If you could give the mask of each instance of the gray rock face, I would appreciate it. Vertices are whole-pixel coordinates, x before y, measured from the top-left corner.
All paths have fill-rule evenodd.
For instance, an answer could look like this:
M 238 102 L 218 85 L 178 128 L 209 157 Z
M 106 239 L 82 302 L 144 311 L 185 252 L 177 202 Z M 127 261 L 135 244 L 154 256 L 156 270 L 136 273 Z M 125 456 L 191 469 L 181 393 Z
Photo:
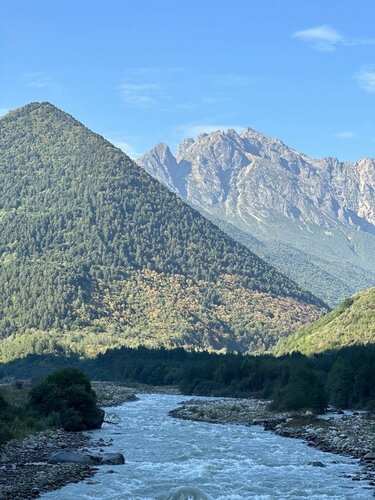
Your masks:
M 341 288 L 343 296 L 375 283 L 375 212 L 375 158 L 365 158 L 357 162 L 341 162 L 334 158 L 313 159 L 287 146 L 281 140 L 270 138 L 247 127 L 241 134 L 231 130 L 200 135 L 196 140 L 188 139 L 181 143 L 175 157 L 164 143 L 159 145 L 139 159 L 138 163 L 148 172 L 173 191 L 210 217 L 225 224 L 222 228 L 275 265 L 298 281 L 317 293 L 313 281 L 318 278 L 322 281 L 319 286 L 324 288 L 324 281 L 341 280 L 336 287 Z M 348 265 L 348 275 L 336 268 L 339 259 L 343 269 Z M 291 259 L 296 270 L 290 271 L 290 262 L 283 268 L 282 262 Z M 353 270 L 353 277 L 348 283 L 349 267 Z M 275 254 L 282 255 L 279 263 Z M 247 239 L 249 234 L 257 240 Z
M 307 223 L 313 223 L 326 228 L 336 228 L 338 221 L 349 227 L 358 227 L 375 235 L 375 159 L 366 158 L 355 163 L 341 162 L 333 158 L 315 160 L 286 146 L 279 140 L 270 138 L 249 128 L 239 134 L 233 130 L 200 135 L 196 141 L 186 140 L 181 144 L 175 158 L 165 144 L 160 144 L 137 161 L 148 172 L 182 196 L 186 197 L 196 205 L 203 209 L 220 204 L 226 213 L 236 212 L 246 218 L 257 218 L 264 222 L 270 217 L 283 216 Z

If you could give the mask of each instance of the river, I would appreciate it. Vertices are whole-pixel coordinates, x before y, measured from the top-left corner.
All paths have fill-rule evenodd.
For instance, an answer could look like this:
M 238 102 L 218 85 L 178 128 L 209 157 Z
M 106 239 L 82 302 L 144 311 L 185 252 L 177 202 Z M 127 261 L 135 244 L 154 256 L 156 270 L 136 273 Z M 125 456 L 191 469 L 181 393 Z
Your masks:
M 114 445 L 106 450 L 124 452 L 127 464 L 118 466 L 102 466 L 91 481 L 68 485 L 59 490 L 42 495 L 46 499 L 82 500 L 93 499 L 107 500 L 134 499 L 165 499 L 171 489 L 180 486 L 195 486 L 204 491 L 210 498 L 223 500 L 258 499 L 369 499 L 374 497 L 366 482 L 353 481 L 344 475 L 359 473 L 358 463 L 349 458 L 323 452 L 309 447 L 302 441 L 278 436 L 257 426 L 219 425 L 175 419 L 167 416 L 168 411 L 178 406 L 181 396 L 149 394 L 141 395 L 139 401 L 108 409 L 107 413 L 114 413 L 118 419 L 119 425 L 104 424 L 101 430 L 91 432 L 93 439 L 114 440 Z M 327 466 L 323 468 L 308 464 L 313 461 L 319 461 Z

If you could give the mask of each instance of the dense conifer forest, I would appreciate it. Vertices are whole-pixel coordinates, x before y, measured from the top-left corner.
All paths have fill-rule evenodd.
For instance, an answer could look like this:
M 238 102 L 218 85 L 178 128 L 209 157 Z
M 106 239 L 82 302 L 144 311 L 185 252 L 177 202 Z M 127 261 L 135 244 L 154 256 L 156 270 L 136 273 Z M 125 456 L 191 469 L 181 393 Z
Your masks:
M 303 291 L 293 282 L 229 237 L 153 179 L 119 150 L 68 115 L 47 103 L 34 103 L 9 113 L 0 119 L 0 176 L 2 188 L 0 196 L 0 319 L 1 359 L 5 361 L 30 353 L 65 352 L 75 351 L 86 356 L 92 356 L 110 347 L 144 344 L 153 347 L 194 347 L 260 352 L 270 348 L 277 340 L 326 312 L 324 303 L 309 293 Z

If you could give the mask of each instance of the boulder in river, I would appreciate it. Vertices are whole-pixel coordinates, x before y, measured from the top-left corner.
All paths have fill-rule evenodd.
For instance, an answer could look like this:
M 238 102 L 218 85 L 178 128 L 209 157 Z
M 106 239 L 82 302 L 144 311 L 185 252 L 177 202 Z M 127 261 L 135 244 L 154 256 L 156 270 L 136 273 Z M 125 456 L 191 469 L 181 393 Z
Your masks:
M 121 453 L 105 453 L 101 455 L 97 455 L 97 457 L 101 459 L 100 464 L 103 465 L 120 465 L 125 463 L 125 458 L 123 454 Z

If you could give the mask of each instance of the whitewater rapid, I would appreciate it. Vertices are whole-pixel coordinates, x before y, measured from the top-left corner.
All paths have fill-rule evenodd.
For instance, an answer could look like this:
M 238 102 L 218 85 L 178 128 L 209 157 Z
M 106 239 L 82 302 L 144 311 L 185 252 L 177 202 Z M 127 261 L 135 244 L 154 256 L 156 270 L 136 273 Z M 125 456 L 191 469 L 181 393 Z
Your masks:
M 107 413 L 115 415 L 119 425 L 104 424 L 102 429 L 89 433 L 95 441 L 102 438 L 106 441 L 112 438 L 114 445 L 105 451 L 119 451 L 125 454 L 127 464 L 116 466 L 102 466 L 92 480 L 66 486 L 59 490 L 42 495 L 44 499 L 85 500 L 89 499 L 108 500 L 131 500 L 166 499 L 172 489 L 181 486 L 199 487 L 213 500 L 268 499 L 373 499 L 372 491 L 365 482 L 352 480 L 344 476 L 357 474 L 360 470 L 357 462 L 349 458 L 323 452 L 309 447 L 302 441 L 278 436 L 257 426 L 218 425 L 175 419 L 168 416 L 168 411 L 178 406 L 182 396 L 149 394 L 140 396 L 140 401 L 125 404 L 119 407 L 106 409 Z M 327 467 L 315 467 L 308 464 L 314 461 L 321 461 Z

